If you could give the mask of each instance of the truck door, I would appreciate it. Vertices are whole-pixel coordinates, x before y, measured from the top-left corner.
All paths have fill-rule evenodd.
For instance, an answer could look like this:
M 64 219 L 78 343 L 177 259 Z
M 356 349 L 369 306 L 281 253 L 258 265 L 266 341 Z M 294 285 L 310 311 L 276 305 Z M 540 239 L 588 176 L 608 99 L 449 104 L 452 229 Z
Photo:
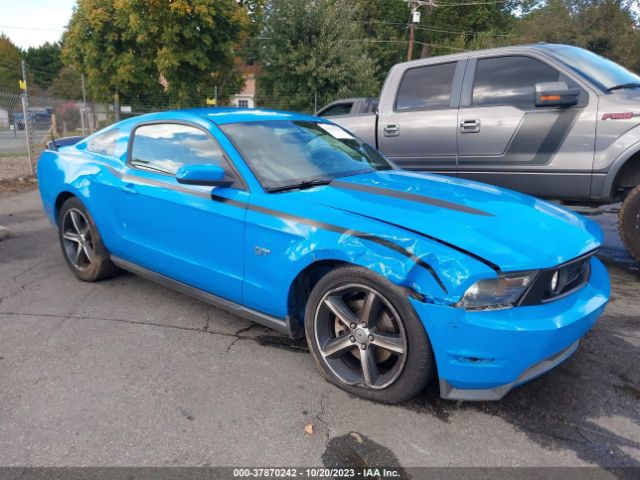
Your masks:
M 407 68 L 403 66 L 391 72 L 381 99 L 377 136 L 379 149 L 403 168 L 456 174 L 456 146 L 457 112 L 466 59 L 437 64 L 430 63 Z M 395 91 L 391 91 L 392 86 L 396 86 Z
M 458 116 L 458 173 L 460 177 L 486 182 L 538 196 L 550 198 L 561 196 L 565 199 L 583 199 L 589 197 L 594 144 L 596 115 L 595 106 L 589 107 L 589 94 L 570 77 L 542 59 L 523 55 L 469 59 L 463 85 Z M 579 88 L 581 92 L 578 105 L 568 108 L 536 107 L 534 93 L 536 83 L 564 81 L 571 88 Z

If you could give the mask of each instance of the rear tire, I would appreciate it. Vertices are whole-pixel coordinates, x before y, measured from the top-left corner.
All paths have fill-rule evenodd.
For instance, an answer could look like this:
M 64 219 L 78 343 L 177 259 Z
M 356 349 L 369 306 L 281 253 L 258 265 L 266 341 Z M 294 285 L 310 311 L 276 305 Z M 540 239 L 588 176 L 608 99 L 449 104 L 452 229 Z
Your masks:
M 619 213 L 619 219 L 618 228 L 621 239 L 633 258 L 640 262 L 640 186 L 636 186 L 629 194 L 624 201 L 621 209 Z
M 82 281 L 93 282 L 109 278 L 115 275 L 117 268 L 110 260 L 110 255 L 103 243 L 97 227 L 87 209 L 77 197 L 72 197 L 65 201 L 60 209 L 58 217 L 58 229 L 60 243 L 65 260 L 76 277 Z
M 350 393 L 369 399 L 385 403 L 400 403 L 416 395 L 432 380 L 436 371 L 432 348 L 424 327 L 408 300 L 405 291 L 369 270 L 356 266 L 338 267 L 320 279 L 310 294 L 305 313 L 306 338 L 313 358 L 327 380 L 331 383 Z

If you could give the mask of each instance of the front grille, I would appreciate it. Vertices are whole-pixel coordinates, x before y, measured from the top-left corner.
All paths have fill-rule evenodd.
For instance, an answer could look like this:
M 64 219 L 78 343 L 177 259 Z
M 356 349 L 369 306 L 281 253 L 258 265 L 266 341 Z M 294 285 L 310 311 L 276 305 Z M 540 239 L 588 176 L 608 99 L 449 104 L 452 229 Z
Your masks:
M 583 256 L 554 268 L 541 270 L 521 299 L 519 305 L 525 306 L 532 305 L 536 305 L 558 299 L 567 295 L 580 288 L 588 282 L 590 275 L 592 253 Z M 553 279 L 557 273 L 557 280 L 555 288 L 553 288 Z

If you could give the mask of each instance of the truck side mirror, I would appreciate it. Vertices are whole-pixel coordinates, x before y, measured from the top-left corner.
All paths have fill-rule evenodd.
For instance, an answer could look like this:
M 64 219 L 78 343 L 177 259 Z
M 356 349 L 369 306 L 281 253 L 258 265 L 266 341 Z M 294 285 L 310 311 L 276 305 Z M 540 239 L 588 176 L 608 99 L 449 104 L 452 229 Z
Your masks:
M 558 82 L 543 82 L 535 84 L 535 107 L 568 107 L 576 105 L 578 102 L 580 90 L 576 88 L 569 88 L 565 82 L 560 81 Z

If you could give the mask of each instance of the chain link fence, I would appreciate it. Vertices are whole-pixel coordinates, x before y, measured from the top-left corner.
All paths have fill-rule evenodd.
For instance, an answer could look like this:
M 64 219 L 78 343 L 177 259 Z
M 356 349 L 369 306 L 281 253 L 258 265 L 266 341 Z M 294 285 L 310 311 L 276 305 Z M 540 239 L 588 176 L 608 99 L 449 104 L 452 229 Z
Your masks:
M 80 101 L 57 98 L 44 95 L 35 96 L 0 90 L 0 180 L 14 179 L 33 175 L 37 158 L 49 140 L 63 136 L 87 134 L 97 128 L 97 117 L 94 105 Z
M 92 101 L 85 90 L 81 76 L 76 73 L 53 80 L 52 73 L 31 69 L 25 64 L 25 73 L 29 82 L 27 90 L 0 90 L 0 181 L 11 180 L 33 176 L 36 168 L 37 159 L 49 140 L 56 138 L 79 135 L 84 136 L 111 124 L 118 120 L 146 113 L 176 108 L 165 95 L 142 93 L 137 100 L 118 104 Z M 284 95 L 256 95 L 255 90 L 248 95 L 246 91 L 236 95 L 226 96 L 224 101 L 218 100 L 218 88 L 191 105 L 195 107 L 212 105 L 214 97 L 218 106 L 245 107 L 260 107 L 284 110 L 290 110 L 292 105 L 308 105 L 304 113 L 313 113 L 313 109 L 319 109 L 328 101 L 320 92 L 308 92 L 308 99 L 303 95 L 290 96 Z

